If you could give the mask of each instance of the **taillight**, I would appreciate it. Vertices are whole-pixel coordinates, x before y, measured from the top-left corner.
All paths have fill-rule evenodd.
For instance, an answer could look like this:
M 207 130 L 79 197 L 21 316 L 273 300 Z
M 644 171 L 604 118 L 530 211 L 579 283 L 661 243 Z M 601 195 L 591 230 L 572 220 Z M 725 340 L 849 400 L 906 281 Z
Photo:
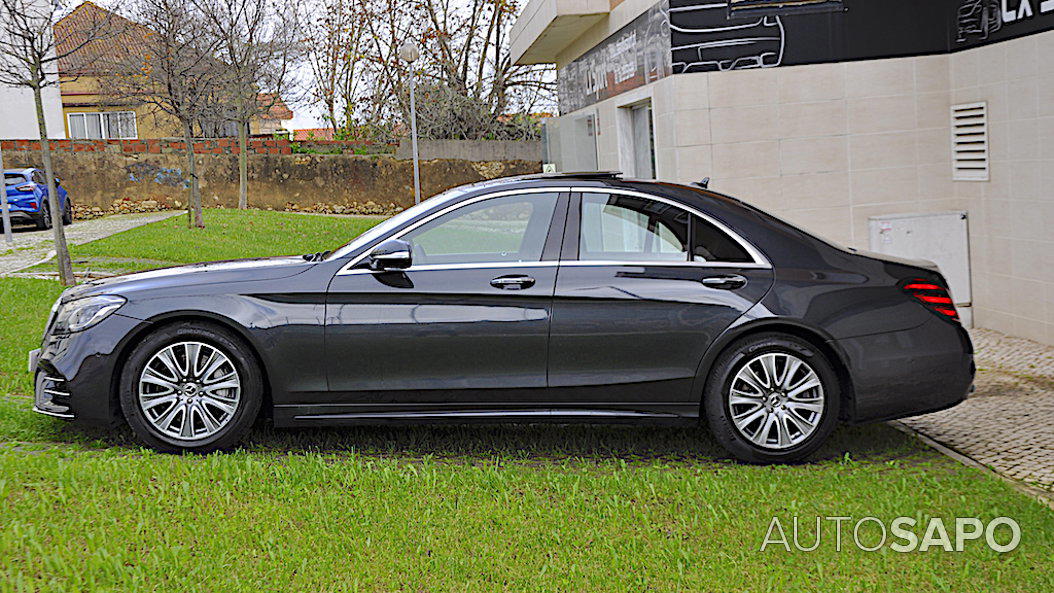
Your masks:
M 929 280 L 918 278 L 903 282 L 901 288 L 928 308 L 952 320 L 959 321 L 959 317 L 949 293 L 946 288 Z
M 16 186 L 15 190 L 22 192 L 33 192 L 34 188 L 34 184 L 24 184 Z

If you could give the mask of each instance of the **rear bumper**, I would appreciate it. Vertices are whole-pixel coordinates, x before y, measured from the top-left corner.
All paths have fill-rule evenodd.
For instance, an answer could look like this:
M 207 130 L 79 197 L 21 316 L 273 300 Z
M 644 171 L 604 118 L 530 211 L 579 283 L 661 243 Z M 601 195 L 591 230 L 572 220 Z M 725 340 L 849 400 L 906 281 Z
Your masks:
M 836 340 L 835 344 L 845 355 L 853 390 L 849 420 L 857 423 L 896 419 L 946 409 L 963 401 L 971 391 L 975 374 L 972 343 L 966 330 L 959 325 L 935 317 L 920 326 L 907 330 Z

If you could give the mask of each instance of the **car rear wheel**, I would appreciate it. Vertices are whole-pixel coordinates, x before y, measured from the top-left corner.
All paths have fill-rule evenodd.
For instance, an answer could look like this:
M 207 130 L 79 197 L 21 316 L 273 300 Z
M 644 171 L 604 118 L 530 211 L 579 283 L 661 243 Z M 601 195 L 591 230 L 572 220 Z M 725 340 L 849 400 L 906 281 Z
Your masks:
M 64 207 L 62 219 L 63 225 L 69 225 L 73 223 L 73 210 L 71 200 L 67 199 Z
M 840 398 L 839 386 L 833 367 L 823 354 L 805 340 L 787 334 L 767 333 L 748 337 L 734 343 L 719 356 L 707 384 L 704 407 L 708 423 L 716 439 L 738 459 L 752 463 L 776 463 L 797 461 L 814 452 L 826 440 L 837 423 Z
M 263 398 L 263 385 L 260 371 L 253 355 L 239 338 L 222 328 L 198 322 L 183 322 L 164 327 L 148 335 L 131 353 L 122 371 L 119 396 L 122 409 L 131 428 L 146 445 L 163 452 L 191 452 L 204 453 L 233 447 L 244 437 L 257 417 Z

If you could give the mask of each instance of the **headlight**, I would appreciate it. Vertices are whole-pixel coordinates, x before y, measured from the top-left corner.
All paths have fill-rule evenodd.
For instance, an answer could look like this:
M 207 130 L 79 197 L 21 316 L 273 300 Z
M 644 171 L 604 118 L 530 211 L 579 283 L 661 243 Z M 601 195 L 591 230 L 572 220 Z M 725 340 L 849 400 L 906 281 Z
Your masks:
M 69 333 L 81 331 L 98 323 L 114 312 L 126 302 L 125 298 L 113 295 L 101 295 L 74 300 L 67 302 L 59 308 L 54 327 L 55 333 Z

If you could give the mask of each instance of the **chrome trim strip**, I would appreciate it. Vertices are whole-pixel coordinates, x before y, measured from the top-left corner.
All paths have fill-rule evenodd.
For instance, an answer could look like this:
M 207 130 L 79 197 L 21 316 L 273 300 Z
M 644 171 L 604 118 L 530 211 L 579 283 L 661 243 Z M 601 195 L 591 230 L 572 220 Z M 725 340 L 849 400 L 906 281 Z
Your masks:
M 367 248 L 357 257 L 353 259 L 342 267 L 337 276 L 357 273 L 352 269 L 362 261 L 369 256 L 370 251 L 384 241 L 398 239 L 418 227 L 432 220 L 449 212 L 474 203 L 489 199 L 513 195 L 517 195 L 541 193 L 565 193 L 571 190 L 567 187 L 539 187 L 537 188 L 526 188 L 490 193 L 471 198 L 446 207 L 412 223 L 396 233 L 379 239 Z
M 748 263 L 724 262 L 705 262 L 667 261 L 657 260 L 653 261 L 609 260 L 574 260 L 561 262 L 561 266 L 576 267 L 608 266 L 633 267 L 662 267 L 669 266 L 682 267 L 715 268 L 767 269 L 771 267 L 767 264 L 752 262 Z
M 45 415 L 58 418 L 67 419 L 73 419 L 75 418 L 74 414 L 70 413 L 62 413 L 54 412 L 42 409 L 34 405 L 32 409 L 35 412 Z
M 771 264 L 768 260 L 755 246 L 744 239 L 724 224 L 708 215 L 688 205 L 660 196 L 644 192 L 619 188 L 599 187 L 571 187 L 570 191 L 574 193 L 617 194 L 634 196 L 661 202 L 686 211 L 703 219 L 731 237 L 750 254 L 753 260 L 754 267 L 771 268 Z M 726 264 L 735 262 L 683 262 L 687 264 L 701 264 L 705 263 L 712 268 L 717 264 Z M 741 267 L 750 267 L 742 263 L 734 265 Z M 571 262 L 565 262 L 566 266 Z
M 413 266 L 400 271 L 404 272 L 467 269 L 505 269 L 547 267 L 557 267 L 561 263 L 554 260 L 535 262 L 489 262 L 454 264 L 436 264 Z M 341 272 L 341 275 L 372 274 L 384 273 L 384 272 L 367 268 L 358 268 Z
M 531 417 L 542 418 L 565 417 L 598 417 L 621 418 L 683 418 L 679 415 L 670 413 L 659 413 L 628 411 L 615 411 L 571 409 L 566 410 L 552 409 L 540 410 L 473 411 L 396 412 L 377 412 L 295 415 L 294 420 L 325 419 L 407 419 L 472 418 Z
M 59 391 L 54 389 L 44 388 L 43 392 L 48 394 L 63 397 L 67 397 L 71 396 L 71 392 L 67 392 Z

